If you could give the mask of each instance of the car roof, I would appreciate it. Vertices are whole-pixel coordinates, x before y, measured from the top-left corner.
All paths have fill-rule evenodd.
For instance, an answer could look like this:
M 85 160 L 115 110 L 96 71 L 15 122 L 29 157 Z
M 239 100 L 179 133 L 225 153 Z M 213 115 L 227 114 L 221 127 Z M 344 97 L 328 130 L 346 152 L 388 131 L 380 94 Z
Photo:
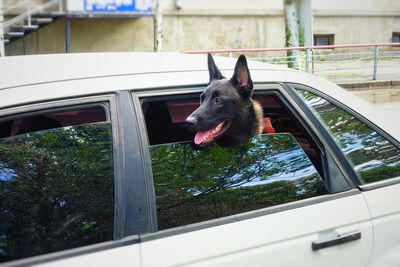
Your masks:
M 198 55 L 173 53 L 85 53 L 19 56 L 0 58 L 0 110 L 9 107 L 25 104 L 64 98 L 113 92 L 120 90 L 130 90 L 137 91 L 153 89 L 157 91 L 164 90 L 168 92 L 170 88 L 190 86 L 204 87 L 208 81 L 207 58 L 205 54 Z M 394 138 L 400 139 L 400 128 L 393 124 L 393 115 L 377 108 L 362 100 L 331 82 L 302 71 L 296 71 L 285 67 L 249 60 L 249 67 L 252 79 L 256 83 L 277 83 L 281 82 L 301 84 L 312 87 L 334 98 L 380 126 L 391 134 Z M 221 57 L 216 56 L 214 59 L 222 74 L 229 78 L 232 74 L 237 58 Z
M 0 80 L 0 89 L 41 83 L 111 76 L 134 75 L 148 73 L 182 72 L 197 71 L 202 71 L 207 70 L 207 60 L 206 55 L 192 54 L 168 53 L 117 53 L 83 53 L 63 54 L 41 55 L 15 56 L 7 57 L 0 59 L 0 73 L 5 73 Z M 236 59 L 224 57 L 217 57 L 218 66 L 221 70 L 233 68 Z M 252 69 L 282 69 L 282 67 L 276 65 L 253 62 Z

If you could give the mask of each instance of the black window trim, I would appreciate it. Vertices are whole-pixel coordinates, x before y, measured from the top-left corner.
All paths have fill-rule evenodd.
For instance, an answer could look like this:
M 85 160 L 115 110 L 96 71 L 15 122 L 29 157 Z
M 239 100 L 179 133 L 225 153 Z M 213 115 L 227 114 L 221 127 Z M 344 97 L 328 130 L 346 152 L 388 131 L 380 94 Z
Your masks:
M 137 243 L 139 239 L 138 236 L 132 236 L 127 239 L 123 239 L 124 228 L 126 224 L 124 214 L 124 193 L 122 189 L 123 178 L 122 173 L 122 166 L 121 164 L 123 156 L 121 153 L 122 149 L 121 134 L 122 130 L 119 122 L 121 115 L 117 108 L 117 98 L 115 94 L 109 93 L 90 96 L 74 96 L 64 99 L 39 102 L 11 107 L 0 110 L 1 121 L 24 117 L 32 115 L 69 110 L 74 109 L 92 107 L 102 107 L 106 114 L 106 119 L 111 123 L 112 132 L 114 167 L 114 182 L 115 186 L 114 195 L 114 219 L 113 240 L 98 243 L 69 249 L 62 251 L 58 251 L 1 263 L 1 266 L 24 266 L 52 261 L 59 259 L 71 257 L 95 252 L 132 243 Z
M 148 208 L 152 212 L 153 216 L 152 225 L 149 227 L 151 231 L 139 233 L 141 242 L 148 241 L 165 237 L 194 231 L 243 220 L 250 219 L 279 212 L 302 207 L 353 195 L 361 193 L 358 189 L 351 187 L 346 191 L 320 196 L 257 210 L 237 214 L 229 216 L 192 224 L 177 227 L 158 231 L 155 195 L 149 148 L 149 143 L 145 121 L 141 107 L 143 99 L 147 98 L 167 100 L 170 97 L 174 99 L 187 97 L 189 95 L 198 94 L 202 92 L 205 88 L 196 86 L 192 87 L 188 87 L 184 88 L 179 88 L 175 90 L 171 88 L 168 90 L 155 89 L 151 91 L 142 92 L 132 91 L 131 94 L 135 108 L 135 112 L 140 134 L 142 157 L 143 164 L 147 168 L 146 183 L 148 187 L 146 191 L 149 197 Z M 293 115 L 298 116 L 295 108 L 284 98 L 287 97 L 286 90 L 282 89 L 282 84 L 276 83 L 258 83 L 253 86 L 257 93 L 269 91 L 268 93 L 274 93 L 279 96 L 281 92 L 280 100 L 289 108 L 290 107 L 294 110 L 289 110 Z M 314 131 L 308 124 L 305 124 L 301 117 L 296 117 L 313 139 L 317 145 L 321 145 L 321 153 L 325 153 L 321 142 L 321 138 L 316 138 L 319 136 L 313 135 Z M 324 170 L 328 167 L 323 166 Z
M 341 163 L 345 168 L 346 172 L 350 175 L 351 179 L 360 190 L 366 191 L 375 189 L 400 183 L 400 177 L 396 177 L 381 181 L 365 184 L 361 184 L 355 171 L 346 157 L 332 137 L 310 109 L 295 91 L 297 89 L 303 90 L 314 94 L 328 101 L 334 105 L 348 113 L 381 135 L 397 148 L 400 149 L 400 143 L 385 131 L 363 116 L 352 109 L 328 95 L 316 89 L 303 84 L 287 83 L 285 87 L 291 96 L 302 108 L 307 115 L 319 129 L 334 150 L 335 155 L 338 157 Z

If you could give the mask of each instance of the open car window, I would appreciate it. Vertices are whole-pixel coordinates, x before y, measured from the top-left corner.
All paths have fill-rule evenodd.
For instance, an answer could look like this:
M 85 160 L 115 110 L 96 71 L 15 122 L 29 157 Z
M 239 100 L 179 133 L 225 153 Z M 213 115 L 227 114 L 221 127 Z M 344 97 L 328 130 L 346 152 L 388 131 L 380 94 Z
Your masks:
M 142 107 L 147 129 L 148 136 L 150 145 L 182 142 L 194 140 L 195 133 L 188 130 L 185 124 L 185 120 L 199 105 L 199 95 L 186 95 L 178 97 L 150 97 L 142 100 Z M 320 149 L 304 128 L 288 109 L 282 101 L 277 93 L 258 93 L 252 98 L 260 103 L 263 109 L 263 117 L 269 119 L 276 133 L 291 133 L 300 145 L 316 168 L 320 175 L 324 175 L 322 158 Z
M 157 207 L 158 226 L 160 230 L 227 216 L 295 201 L 326 194 L 327 190 L 323 181 L 304 151 L 292 135 L 287 133 L 258 135 L 246 143 L 230 148 L 224 148 L 217 145 L 212 145 L 202 149 L 193 149 L 192 142 L 186 142 L 152 145 L 150 148 Z

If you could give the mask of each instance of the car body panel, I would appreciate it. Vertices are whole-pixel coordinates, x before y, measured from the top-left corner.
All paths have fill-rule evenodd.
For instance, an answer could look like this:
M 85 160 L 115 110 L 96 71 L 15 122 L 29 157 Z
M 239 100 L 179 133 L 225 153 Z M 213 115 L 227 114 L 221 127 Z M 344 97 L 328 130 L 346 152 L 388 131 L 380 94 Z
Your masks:
M 133 244 L 124 246 L 87 254 L 80 255 L 75 257 L 68 257 L 61 259 L 48 262 L 45 262 L 32 265 L 32 266 L 43 267 L 47 267 L 56 266 L 60 267 L 81 266 L 102 266 L 106 267 L 113 266 L 129 267 L 134 266 L 140 266 L 140 253 L 139 244 Z M 116 265 L 116 258 L 118 263 Z
M 396 184 L 394 185 L 371 190 L 361 193 L 364 195 L 372 217 L 372 221 L 374 228 L 374 247 L 371 266 L 398 266 L 400 259 L 400 203 L 398 200 L 400 193 L 400 184 Z
M 356 255 L 368 255 L 372 249 L 372 227 L 369 221 L 369 213 L 361 194 L 354 195 L 264 216 L 187 233 L 180 234 L 141 243 L 141 249 L 143 257 L 143 266 L 241 266 L 245 265 L 254 266 L 276 265 L 283 266 L 293 266 L 293 264 L 300 266 L 328 266 L 333 262 L 337 265 L 365 266 L 368 259 L 360 257 L 350 257 Z M 315 241 L 337 235 L 341 235 L 354 232 L 362 232 L 361 240 L 316 251 L 312 250 L 311 243 Z

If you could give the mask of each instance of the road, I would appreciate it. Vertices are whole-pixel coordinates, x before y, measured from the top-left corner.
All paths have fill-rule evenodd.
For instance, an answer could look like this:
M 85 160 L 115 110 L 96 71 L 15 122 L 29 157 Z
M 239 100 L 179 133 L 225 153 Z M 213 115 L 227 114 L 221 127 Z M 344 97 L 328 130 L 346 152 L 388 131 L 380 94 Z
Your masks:
M 362 98 L 370 103 L 375 105 L 392 113 L 398 117 L 400 114 L 400 85 L 395 87 L 383 88 L 366 88 L 354 89 L 348 90 L 351 92 Z
M 373 76 L 373 60 L 356 60 L 334 61 L 327 60 L 327 61 L 314 62 L 314 74 L 337 83 L 353 83 L 371 81 Z M 400 80 L 400 70 L 398 66 L 400 65 L 400 58 L 396 57 L 391 59 L 381 60 L 377 61 L 377 80 Z

